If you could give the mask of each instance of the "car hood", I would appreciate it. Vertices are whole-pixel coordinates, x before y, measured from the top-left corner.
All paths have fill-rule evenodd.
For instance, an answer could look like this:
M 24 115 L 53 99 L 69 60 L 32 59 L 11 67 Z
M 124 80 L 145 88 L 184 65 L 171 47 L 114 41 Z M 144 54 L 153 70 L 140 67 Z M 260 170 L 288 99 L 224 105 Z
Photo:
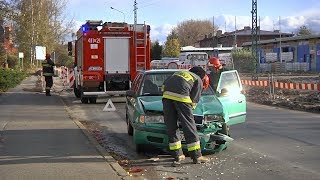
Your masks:
M 219 100 L 213 95 L 206 95 L 201 97 L 199 102 L 196 108 L 193 112 L 193 114 L 201 115 L 210 114 L 221 114 L 223 113 L 223 109 L 221 104 Z M 143 97 L 138 97 L 138 99 L 144 109 L 145 114 L 146 113 L 150 112 L 157 113 L 163 113 L 162 96 L 141 96 Z

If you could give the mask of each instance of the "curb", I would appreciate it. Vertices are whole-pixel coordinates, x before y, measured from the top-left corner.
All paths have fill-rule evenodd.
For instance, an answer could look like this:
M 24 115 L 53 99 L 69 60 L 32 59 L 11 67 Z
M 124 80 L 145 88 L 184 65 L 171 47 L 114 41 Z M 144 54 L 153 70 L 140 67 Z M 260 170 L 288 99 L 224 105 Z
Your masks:
M 100 145 L 96 139 L 92 137 L 88 131 L 82 124 L 82 123 L 76 120 L 73 120 L 77 126 L 81 129 L 84 134 L 88 139 L 95 147 L 96 149 L 99 153 L 108 163 L 117 174 L 123 178 L 127 176 L 128 175 L 126 171 L 122 168 L 114 158 Z
M 69 118 L 80 128 L 82 132 L 87 138 L 92 145 L 94 145 L 94 146 L 97 151 L 106 161 L 117 174 L 117 175 L 121 177 L 121 179 L 126 179 L 128 178 L 128 174 L 118 163 L 106 150 L 102 147 L 94 137 L 93 138 L 87 129 L 86 129 L 82 123 L 77 120 L 72 119 L 69 114 Z M 64 106 L 68 113 L 68 108 L 62 98 L 59 95 L 59 97 L 62 102 Z

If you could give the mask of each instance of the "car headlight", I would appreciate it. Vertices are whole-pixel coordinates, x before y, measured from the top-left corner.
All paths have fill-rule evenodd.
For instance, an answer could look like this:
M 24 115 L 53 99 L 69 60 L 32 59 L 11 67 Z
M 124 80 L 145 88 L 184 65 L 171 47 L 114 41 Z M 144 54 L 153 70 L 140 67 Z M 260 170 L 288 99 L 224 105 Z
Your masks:
M 223 119 L 222 115 L 205 115 L 204 117 L 204 121 L 207 122 L 218 122 L 223 121 Z
M 145 115 L 147 116 L 140 116 L 139 122 L 140 121 L 142 123 L 164 123 L 164 117 L 162 115 L 158 116 L 151 116 Z

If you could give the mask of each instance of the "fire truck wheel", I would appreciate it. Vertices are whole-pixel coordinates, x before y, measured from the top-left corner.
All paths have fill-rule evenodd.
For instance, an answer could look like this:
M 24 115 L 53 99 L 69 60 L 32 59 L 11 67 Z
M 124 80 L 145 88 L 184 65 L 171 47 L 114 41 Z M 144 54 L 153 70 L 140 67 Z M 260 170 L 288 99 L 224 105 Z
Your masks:
M 81 96 L 81 91 L 77 88 L 76 88 L 74 84 L 74 93 L 77 98 L 80 98 Z
M 90 96 L 89 101 L 91 104 L 96 104 L 97 98 L 98 97 L 91 97 Z
M 88 104 L 88 101 L 89 99 L 85 97 L 82 97 L 81 100 L 82 103 L 87 104 Z

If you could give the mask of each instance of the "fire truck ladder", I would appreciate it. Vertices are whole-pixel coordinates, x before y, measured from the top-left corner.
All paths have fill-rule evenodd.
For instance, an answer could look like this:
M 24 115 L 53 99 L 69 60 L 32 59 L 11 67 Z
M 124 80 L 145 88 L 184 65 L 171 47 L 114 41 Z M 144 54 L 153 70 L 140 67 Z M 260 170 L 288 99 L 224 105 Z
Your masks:
M 136 57 L 136 70 L 145 70 L 146 68 L 146 59 L 147 59 L 146 55 L 147 37 L 147 26 L 144 24 L 138 24 L 136 25 L 135 26 L 135 47 L 136 47 L 135 51 Z M 143 61 L 140 60 L 144 59 L 143 60 Z

